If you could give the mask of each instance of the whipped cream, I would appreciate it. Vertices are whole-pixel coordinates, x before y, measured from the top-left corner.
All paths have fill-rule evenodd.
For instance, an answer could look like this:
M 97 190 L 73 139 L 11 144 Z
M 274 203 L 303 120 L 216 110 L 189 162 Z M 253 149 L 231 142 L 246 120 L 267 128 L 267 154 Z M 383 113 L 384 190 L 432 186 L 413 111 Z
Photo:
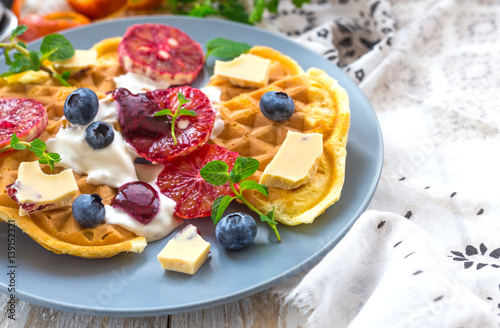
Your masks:
M 222 91 L 219 87 L 211 86 L 207 86 L 200 89 L 209 99 L 213 104 L 217 104 L 221 102 L 220 96 L 221 98 Z M 218 137 L 224 128 L 224 121 L 222 120 L 220 112 L 217 106 L 213 106 L 216 113 L 215 119 L 210 139 L 214 139 Z
M 118 225 L 134 233 L 139 236 L 145 237 L 148 242 L 158 240 L 163 238 L 169 234 L 184 221 L 173 216 L 175 209 L 176 203 L 171 199 L 158 192 L 160 200 L 160 208 L 157 214 L 149 223 L 144 225 L 131 217 L 124 211 L 118 208 L 114 208 L 109 205 L 105 205 L 106 215 L 105 219 L 106 223 Z
M 61 128 L 54 138 L 49 139 L 46 143 L 48 151 L 58 153 L 61 157 L 61 161 L 55 164 L 66 168 L 72 168 L 76 173 L 88 175 L 86 180 L 88 183 L 97 185 L 102 184 L 117 188 L 125 183 L 138 180 L 134 165 L 134 159 L 138 156 L 135 151 L 124 139 L 120 132 L 114 129 L 114 140 L 109 146 L 98 150 L 91 148 L 85 140 L 84 133 L 87 126 L 69 124 L 66 128 Z M 107 97 L 99 102 L 99 110 L 94 121 L 103 121 L 113 126 L 117 125 L 116 105 L 112 98 Z
M 155 81 L 145 76 L 135 73 L 131 72 L 127 72 L 127 73 L 114 78 L 115 83 L 117 88 L 126 88 L 131 92 L 135 94 L 143 92 L 152 91 L 159 89 L 166 89 L 170 87 L 170 83 L 166 81 Z

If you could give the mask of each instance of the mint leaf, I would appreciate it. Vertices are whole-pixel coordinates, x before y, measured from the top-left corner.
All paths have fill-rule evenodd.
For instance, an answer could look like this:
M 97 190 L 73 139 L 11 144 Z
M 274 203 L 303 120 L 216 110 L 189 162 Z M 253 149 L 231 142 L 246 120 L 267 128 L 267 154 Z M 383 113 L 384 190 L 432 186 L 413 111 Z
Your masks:
M 249 22 L 253 23 L 258 22 L 260 22 L 262 18 L 264 10 L 266 6 L 266 0 L 255 0 L 254 5 L 254 7 L 249 17 Z
M 184 94 L 183 94 L 179 92 L 178 91 L 177 96 L 178 100 L 180 104 L 180 106 L 181 106 L 189 102 L 190 102 L 190 100 L 185 98 Z
M 259 167 L 259 161 L 253 158 L 238 157 L 235 162 L 234 166 L 230 173 L 230 178 L 233 183 L 237 183 L 244 179 L 249 177 L 256 172 Z
M 183 116 L 181 115 L 190 116 L 196 116 L 196 112 L 193 110 L 188 110 L 184 108 L 180 108 L 179 110 L 179 114 L 176 116 Z
M 6 48 L 4 51 L 5 61 L 6 61 L 6 65 L 11 65 L 12 63 L 12 61 L 10 57 L 9 52 L 10 50 Z
M 60 61 L 69 59 L 74 56 L 75 50 L 70 41 L 63 36 L 59 34 L 51 34 L 44 37 L 41 44 L 40 49 L 44 59 L 48 59 L 52 61 Z
M 225 162 L 217 160 L 218 161 L 212 161 L 206 164 L 200 171 L 201 177 L 209 183 L 215 185 L 223 185 L 229 181 L 229 175 L 228 171 L 229 167 Z
M 266 215 L 260 215 L 260 218 L 262 222 L 266 222 L 274 226 L 278 224 L 275 220 L 274 217 L 274 207 L 273 210 Z
M 18 41 L 17 44 L 22 47 L 22 48 L 27 49 L 27 47 L 26 43 L 22 42 L 23 41 Z
M 218 225 L 217 224 L 222 217 L 230 202 L 235 198 L 227 195 L 225 196 L 220 196 L 215 199 L 212 205 L 212 210 L 211 215 L 214 225 Z
M 54 73 L 54 76 L 59 82 L 62 86 L 69 87 L 71 86 L 64 77 L 56 73 L 55 75 Z
M 26 149 L 26 146 L 20 143 L 20 140 L 14 132 L 11 137 L 10 144 L 11 147 L 16 150 L 22 150 Z
M 174 115 L 170 109 L 163 109 L 153 114 L 153 116 L 157 117 L 158 116 L 162 116 L 167 115 L 172 116 Z
M 221 2 L 219 6 L 219 10 L 221 15 L 233 21 L 239 22 L 241 23 L 250 24 L 248 19 L 248 15 L 245 11 L 245 7 L 237 0 L 227 0 Z
M 11 64 L 9 68 L 9 73 L 19 73 L 32 69 L 32 62 L 29 57 L 27 57 L 20 53 L 15 53 L 13 57 L 14 57 L 14 59 Z
M 211 55 L 221 58 L 227 58 L 231 59 L 249 51 L 251 48 L 251 46 L 245 43 L 242 43 L 222 38 L 214 38 L 216 39 L 209 40 L 206 44 L 207 52 L 206 56 L 207 58 Z
M 31 151 L 34 152 L 36 156 L 43 159 L 44 157 L 44 153 L 46 149 L 46 146 L 44 142 L 37 138 L 32 141 L 30 146 L 27 148 Z M 42 163 L 45 164 L 47 163 Z
M 267 186 L 263 185 L 260 184 L 252 180 L 245 180 L 241 182 L 240 185 L 241 190 L 256 190 L 260 192 L 266 196 L 269 196 L 269 194 Z
M 28 28 L 26 25 L 18 25 L 13 31 L 11 35 L 11 39 L 13 39 L 13 38 L 21 35 L 25 33 Z
M 31 61 L 31 69 L 35 71 L 37 71 L 40 69 L 40 65 L 41 65 L 40 59 L 42 55 L 40 51 L 32 50 L 30 51 L 29 52 L 29 58 Z
M 71 76 L 71 72 L 69 71 L 64 71 L 61 75 L 61 77 L 65 80 L 69 80 L 67 79 Z
M 60 162 L 61 160 L 61 158 L 59 154 L 55 153 L 46 153 L 46 158 L 53 162 Z

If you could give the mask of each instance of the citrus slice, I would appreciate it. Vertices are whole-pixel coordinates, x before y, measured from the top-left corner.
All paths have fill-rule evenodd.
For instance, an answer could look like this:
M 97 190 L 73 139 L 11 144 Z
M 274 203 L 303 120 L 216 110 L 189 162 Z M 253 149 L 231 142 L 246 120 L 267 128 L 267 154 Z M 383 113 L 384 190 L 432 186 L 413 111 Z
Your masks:
M 118 53 L 120 64 L 128 71 L 147 76 L 155 81 L 159 81 L 163 80 L 168 82 L 172 85 L 180 85 L 191 84 L 194 80 L 203 66 L 204 62 L 204 54 L 199 44 L 190 38 L 187 34 L 180 30 L 170 26 L 159 24 L 142 24 L 129 27 L 123 37 L 118 48 Z
M 209 216 L 211 213 L 211 207 L 214 200 L 218 197 L 224 195 L 234 195 L 231 190 L 228 183 L 220 186 L 215 186 L 208 183 L 202 178 L 199 172 L 207 163 L 215 160 L 219 160 L 225 162 L 231 170 L 238 155 L 239 156 L 237 152 L 230 151 L 223 147 L 209 144 L 205 144 L 187 156 L 178 157 L 166 164 L 163 170 L 158 176 L 156 183 L 162 193 L 176 202 L 176 209 L 174 214 L 180 217 L 189 219 L 193 218 Z
M 15 98 L 0 98 L 0 149 L 9 144 L 13 133 L 16 133 L 17 137 L 23 141 L 31 141 L 39 136 L 44 131 L 48 121 L 47 113 L 45 107 L 39 102 L 31 99 Z
M 183 156 L 193 151 L 204 144 L 210 136 L 215 118 L 215 111 L 208 97 L 200 90 L 187 86 L 160 90 L 156 90 L 151 92 L 135 94 L 130 93 L 127 89 L 121 88 L 115 90 L 111 93 L 114 99 L 118 104 L 118 120 L 120 124 L 126 141 L 135 148 L 139 155 L 153 162 L 166 162 L 177 156 Z M 179 116 L 176 120 L 175 133 L 177 144 L 175 144 L 171 131 L 172 117 L 167 115 L 155 117 L 153 115 L 163 109 L 169 109 L 175 114 L 179 104 L 177 92 L 181 93 L 190 101 L 181 107 L 195 112 L 196 116 Z

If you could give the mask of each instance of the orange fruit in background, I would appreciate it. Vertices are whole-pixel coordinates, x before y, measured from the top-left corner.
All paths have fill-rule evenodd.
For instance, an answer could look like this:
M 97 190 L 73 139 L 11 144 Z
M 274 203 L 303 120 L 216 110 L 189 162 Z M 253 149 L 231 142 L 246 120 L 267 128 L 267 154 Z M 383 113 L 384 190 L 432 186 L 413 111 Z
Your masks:
M 38 38 L 61 30 L 86 24 L 91 22 L 88 18 L 80 14 L 73 12 L 57 12 L 45 15 L 30 14 L 20 19 L 20 24 L 28 25 L 28 30 L 22 35 L 19 38 L 24 41 L 30 41 Z
M 161 5 L 165 3 L 165 0 L 128 0 L 127 9 L 132 10 L 148 10 L 160 7 Z
M 56 12 L 69 12 L 73 11 L 69 4 L 64 0 L 49 0 L 51 1 L 43 0 L 14 0 L 12 3 L 11 9 L 18 18 L 22 18 L 30 14 L 37 14 L 41 16 Z
M 93 19 L 97 19 L 102 18 L 114 13 L 122 8 L 126 5 L 128 0 L 67 0 L 70 6 L 76 11 Z

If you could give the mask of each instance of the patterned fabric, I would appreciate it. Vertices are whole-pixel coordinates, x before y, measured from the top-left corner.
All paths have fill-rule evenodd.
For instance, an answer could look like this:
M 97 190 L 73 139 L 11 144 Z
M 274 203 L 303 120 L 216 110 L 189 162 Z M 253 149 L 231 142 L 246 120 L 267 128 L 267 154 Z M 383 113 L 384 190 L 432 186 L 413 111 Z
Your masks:
M 313 49 L 344 69 L 360 86 L 373 104 L 382 128 L 385 147 L 384 167 L 380 183 L 370 207 L 371 211 L 361 217 L 345 239 L 307 276 L 291 297 L 307 311 L 312 309 L 311 327 L 330 327 L 333 319 L 336 327 L 488 327 L 500 324 L 500 214 L 499 203 L 500 131 L 500 73 L 500 2 L 496 0 L 437 0 L 361 1 L 333 0 L 329 2 L 317 1 L 294 10 L 292 4 L 282 4 L 277 15 L 267 15 L 262 26 L 289 36 Z

